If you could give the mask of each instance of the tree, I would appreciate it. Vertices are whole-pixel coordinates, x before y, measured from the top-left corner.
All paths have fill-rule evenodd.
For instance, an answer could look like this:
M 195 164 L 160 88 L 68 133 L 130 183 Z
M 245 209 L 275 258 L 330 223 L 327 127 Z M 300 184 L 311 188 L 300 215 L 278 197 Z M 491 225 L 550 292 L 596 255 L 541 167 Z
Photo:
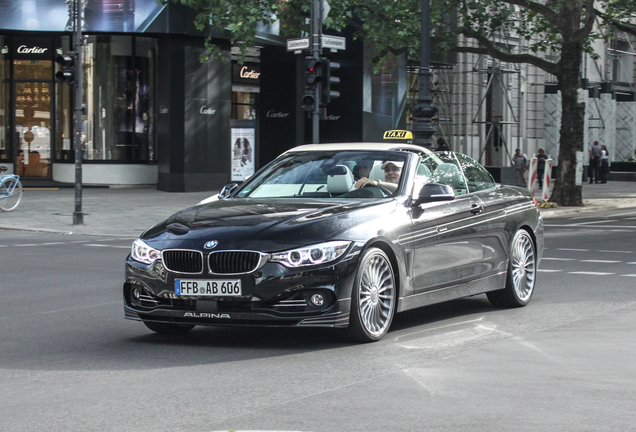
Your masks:
M 431 19 L 435 29 L 434 42 L 439 47 L 467 53 L 484 54 L 505 62 L 531 64 L 556 77 L 562 93 L 562 124 L 560 132 L 560 149 L 558 157 L 558 176 L 554 183 L 553 199 L 560 205 L 582 206 L 582 189 L 576 185 L 576 152 L 584 150 L 584 104 L 578 102 L 578 92 L 581 87 L 581 68 L 584 52 L 594 55 L 590 41 L 602 36 L 595 31 L 595 24 L 606 29 L 606 34 L 611 35 L 617 29 L 636 35 L 636 26 L 624 18 L 636 15 L 636 0 L 439 0 L 431 2 L 432 10 Z M 420 35 L 420 0 L 329 0 L 331 11 L 324 25 L 338 30 L 349 25 L 357 30 L 357 35 L 375 47 L 377 55 L 375 59 L 379 64 L 389 57 L 405 53 L 414 60 L 418 58 Z M 198 29 L 204 29 L 211 21 L 217 27 L 229 30 L 233 42 L 242 42 L 245 48 L 253 45 L 256 35 L 256 23 L 260 21 L 267 23 L 280 18 L 287 36 L 296 37 L 308 29 L 303 19 L 309 15 L 310 0 L 174 0 L 198 11 L 196 22 Z M 500 33 L 505 26 L 530 42 L 530 53 L 515 54 L 496 42 L 490 35 Z M 479 45 L 457 43 L 457 34 L 463 35 L 467 41 L 477 41 Z

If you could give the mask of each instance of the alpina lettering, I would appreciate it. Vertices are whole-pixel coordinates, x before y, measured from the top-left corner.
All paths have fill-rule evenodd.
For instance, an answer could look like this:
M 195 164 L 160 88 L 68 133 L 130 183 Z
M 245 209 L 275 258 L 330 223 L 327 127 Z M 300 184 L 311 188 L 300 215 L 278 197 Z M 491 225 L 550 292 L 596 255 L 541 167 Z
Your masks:
M 30 48 L 25 45 L 21 45 L 21 46 L 17 48 L 17 52 L 22 54 L 23 53 L 27 54 L 25 53 L 41 54 L 47 51 L 48 49 L 49 48 L 34 47 L 30 47 Z
M 228 319 L 231 318 L 229 314 L 222 314 L 208 313 L 186 312 L 183 317 L 204 318 L 224 318 Z

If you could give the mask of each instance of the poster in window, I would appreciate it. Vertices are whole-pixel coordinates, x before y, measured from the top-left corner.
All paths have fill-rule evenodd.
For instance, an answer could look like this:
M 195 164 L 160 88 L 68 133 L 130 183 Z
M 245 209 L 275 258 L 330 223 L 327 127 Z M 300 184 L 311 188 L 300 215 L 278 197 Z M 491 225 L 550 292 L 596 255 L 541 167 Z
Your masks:
M 253 174 L 255 169 L 254 156 L 255 133 L 255 129 L 251 128 L 231 128 L 231 138 L 232 170 L 231 181 L 243 181 L 247 177 Z

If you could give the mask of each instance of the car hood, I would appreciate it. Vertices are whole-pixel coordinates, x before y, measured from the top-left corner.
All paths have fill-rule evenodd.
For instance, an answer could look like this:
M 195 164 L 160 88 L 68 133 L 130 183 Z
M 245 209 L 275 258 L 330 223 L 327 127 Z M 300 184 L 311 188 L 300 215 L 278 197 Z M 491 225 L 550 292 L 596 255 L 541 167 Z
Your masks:
M 146 231 L 141 237 L 149 245 L 160 249 L 175 248 L 202 249 L 205 242 L 214 240 L 218 242 L 217 250 L 239 249 L 243 250 L 274 251 L 310 244 L 318 243 L 334 238 L 347 229 L 394 210 L 397 202 L 393 198 L 373 201 L 347 200 L 335 202 L 330 200 L 240 198 L 240 199 L 220 200 L 184 209 Z

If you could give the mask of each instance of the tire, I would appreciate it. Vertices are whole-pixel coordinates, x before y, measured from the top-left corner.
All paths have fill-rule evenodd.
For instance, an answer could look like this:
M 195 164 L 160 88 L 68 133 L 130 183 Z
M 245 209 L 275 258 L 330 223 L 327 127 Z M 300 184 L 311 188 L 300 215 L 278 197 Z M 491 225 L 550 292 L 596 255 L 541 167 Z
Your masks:
M 529 303 L 535 288 L 537 271 L 536 256 L 535 246 L 529 233 L 524 228 L 516 232 L 512 242 L 509 257 L 509 261 L 505 289 L 489 292 L 486 295 L 493 306 L 506 308 L 522 307 Z
M 13 190 L 10 196 L 8 196 L 5 198 L 0 198 L 0 207 L 3 211 L 8 212 L 14 210 L 18 205 L 20 203 L 23 192 L 22 185 L 20 181 L 14 178 L 6 178 L 1 182 L 0 187 L 0 196 L 3 196 Z
M 372 342 L 380 340 L 388 331 L 396 310 L 397 290 L 393 268 L 387 255 L 381 250 L 377 248 L 369 248 L 362 256 L 359 263 L 351 295 L 351 309 L 349 327 L 345 329 L 339 329 L 340 335 L 345 340 L 357 342 Z
M 196 326 L 192 325 L 180 324 L 168 323 L 145 321 L 143 322 L 147 328 L 157 333 L 162 334 L 185 334 L 191 330 Z

